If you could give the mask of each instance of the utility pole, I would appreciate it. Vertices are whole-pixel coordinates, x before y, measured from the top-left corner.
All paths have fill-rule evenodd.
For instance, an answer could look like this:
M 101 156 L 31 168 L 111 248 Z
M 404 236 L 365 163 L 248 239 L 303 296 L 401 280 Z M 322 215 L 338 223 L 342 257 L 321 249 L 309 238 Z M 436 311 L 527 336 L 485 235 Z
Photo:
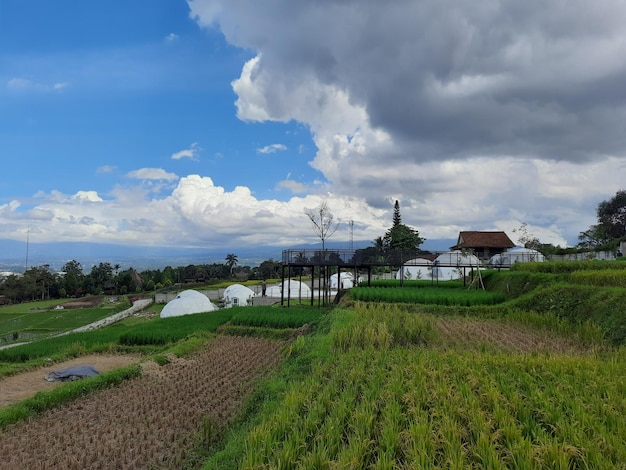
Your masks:
M 26 250 L 25 271 L 25 273 L 28 269 L 28 265 L 29 251 L 29 239 L 30 227 L 28 227 L 27 230 Z
M 350 250 L 353 251 L 353 244 L 354 240 L 353 239 L 354 221 L 352 220 L 351 219 L 349 223 L 350 227 Z

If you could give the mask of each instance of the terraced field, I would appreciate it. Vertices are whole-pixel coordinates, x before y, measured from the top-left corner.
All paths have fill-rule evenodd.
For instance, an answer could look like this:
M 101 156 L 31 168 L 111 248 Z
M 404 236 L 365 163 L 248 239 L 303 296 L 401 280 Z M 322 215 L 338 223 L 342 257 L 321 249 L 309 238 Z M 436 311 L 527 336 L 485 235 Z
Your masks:
M 0 434 L 0 469 L 52 468 L 73 469 L 105 469 L 180 468 L 191 459 L 189 451 L 196 442 L 200 430 L 206 440 L 223 430 L 240 408 L 254 381 L 274 368 L 280 362 L 283 343 L 258 339 L 235 337 L 218 337 L 201 352 L 190 359 L 176 359 L 163 366 L 149 363 L 140 377 L 53 410 L 37 418 L 11 426 Z

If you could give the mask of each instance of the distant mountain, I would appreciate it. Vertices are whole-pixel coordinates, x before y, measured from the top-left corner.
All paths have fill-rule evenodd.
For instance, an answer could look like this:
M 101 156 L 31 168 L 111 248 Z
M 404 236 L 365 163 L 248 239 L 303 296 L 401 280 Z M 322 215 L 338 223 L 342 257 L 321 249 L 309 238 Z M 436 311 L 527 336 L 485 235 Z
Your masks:
M 227 254 L 232 253 L 237 254 L 239 266 L 258 266 L 261 262 L 271 259 L 278 261 L 282 260 L 282 251 L 288 249 L 320 249 L 321 243 L 277 247 L 266 247 L 228 248 L 208 250 L 197 248 L 150 247 L 140 246 L 124 246 L 109 244 L 100 244 L 84 242 L 74 243 L 65 242 L 59 243 L 30 243 L 27 251 L 27 243 L 8 240 L 0 240 L 0 271 L 24 272 L 26 265 L 29 267 L 49 264 L 52 270 L 59 270 L 70 260 L 78 261 L 86 272 L 90 271 L 91 267 L 100 263 L 107 262 L 113 265 L 119 264 L 122 269 L 134 268 L 139 271 L 150 269 L 161 269 L 167 266 L 177 267 L 193 264 L 202 264 L 223 263 Z M 327 244 L 327 249 L 360 249 L 372 246 L 372 241 L 366 240 L 350 242 L 334 242 L 330 240 Z M 456 239 L 443 239 L 439 240 L 427 240 L 421 248 L 428 251 L 446 251 L 456 243 Z

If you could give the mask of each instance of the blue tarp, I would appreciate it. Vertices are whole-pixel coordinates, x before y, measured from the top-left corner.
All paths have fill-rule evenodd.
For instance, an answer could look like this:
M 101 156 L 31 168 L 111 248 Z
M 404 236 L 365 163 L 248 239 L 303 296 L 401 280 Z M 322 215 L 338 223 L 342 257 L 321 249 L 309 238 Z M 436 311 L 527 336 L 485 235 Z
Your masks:
M 71 367 L 57 371 L 53 371 L 46 376 L 46 381 L 72 381 L 77 380 L 88 377 L 93 377 L 99 375 L 99 373 L 93 366 L 87 365 L 77 366 Z

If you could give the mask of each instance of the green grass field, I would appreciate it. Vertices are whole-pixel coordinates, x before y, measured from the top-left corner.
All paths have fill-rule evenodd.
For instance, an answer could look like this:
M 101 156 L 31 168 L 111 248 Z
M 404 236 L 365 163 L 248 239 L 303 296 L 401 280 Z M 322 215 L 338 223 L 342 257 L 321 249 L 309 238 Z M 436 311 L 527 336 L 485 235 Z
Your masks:
M 8 343 L 34 340 L 71 330 L 105 318 L 129 307 L 130 303 L 125 298 L 121 298 L 116 302 L 105 302 L 93 308 L 78 308 L 54 309 L 58 305 L 65 302 L 57 300 L 32 302 L 0 307 L 0 346 Z

